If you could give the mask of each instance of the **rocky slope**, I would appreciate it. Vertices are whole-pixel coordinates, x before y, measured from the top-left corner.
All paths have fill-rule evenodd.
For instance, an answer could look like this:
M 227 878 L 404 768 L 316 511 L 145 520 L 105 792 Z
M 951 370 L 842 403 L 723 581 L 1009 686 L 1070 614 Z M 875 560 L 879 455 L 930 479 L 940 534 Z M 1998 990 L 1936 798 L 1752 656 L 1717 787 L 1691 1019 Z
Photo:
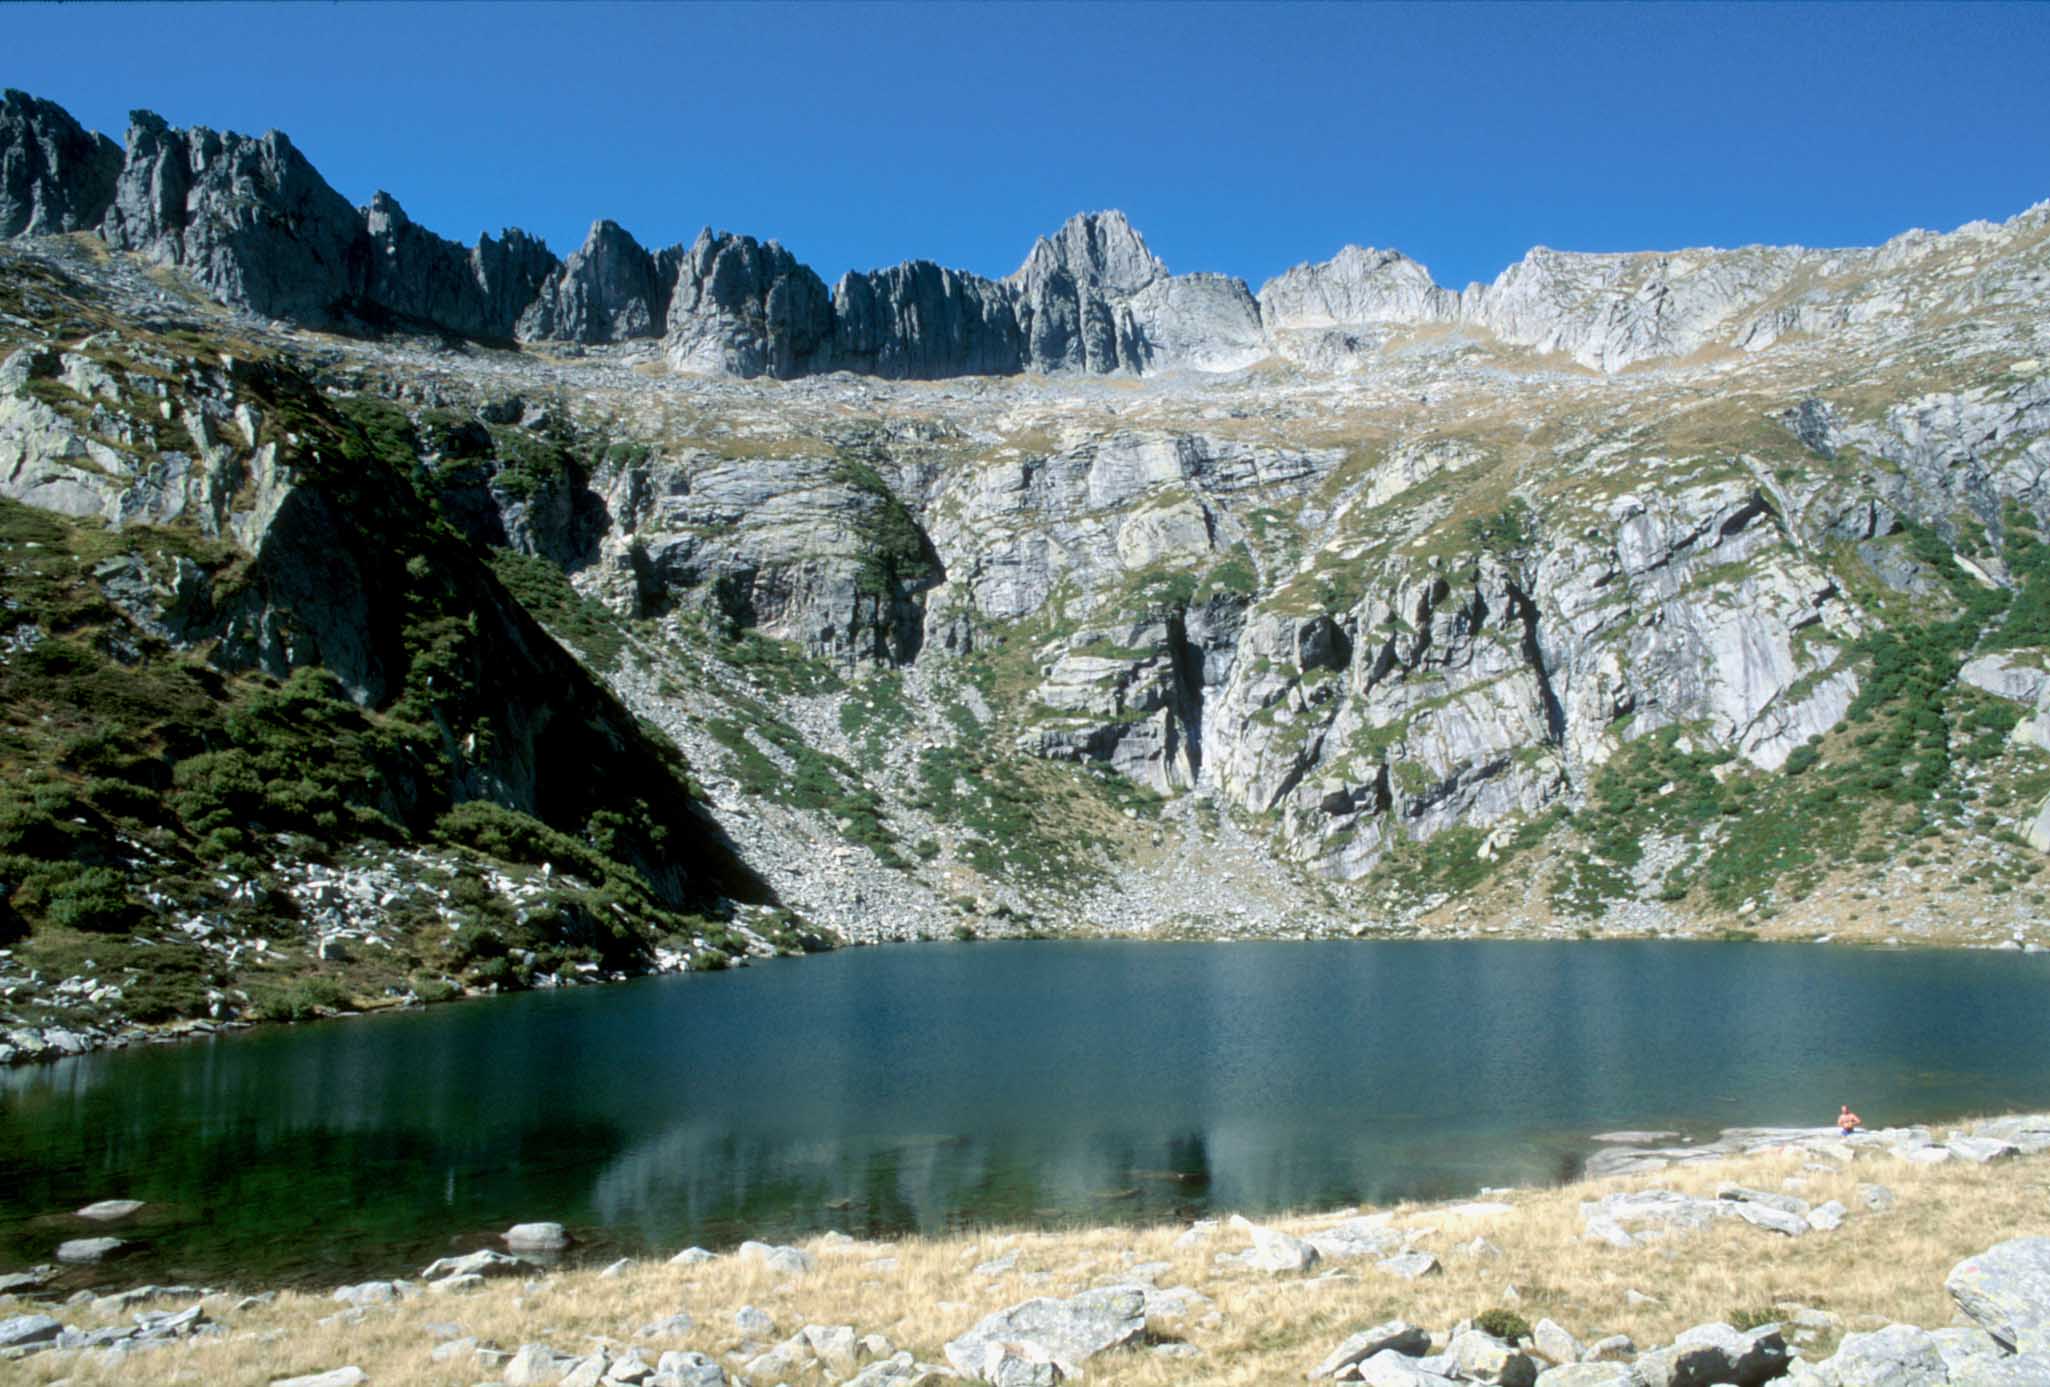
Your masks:
M 1719 932 L 2037 945 L 2043 896 L 2050 631 L 2050 208 L 1867 250 L 1531 256 L 1489 286 L 1450 294 L 1400 254 L 1352 250 L 1265 286 L 1169 273 L 1115 213 L 1075 219 L 1001 283 L 919 262 L 826 285 L 777 245 L 721 235 L 651 255 L 609 222 L 564 263 L 515 232 L 465 251 L 411 225 L 388 197 L 348 210 L 280 135 L 253 141 L 138 119 L 121 166 L 55 108 L 15 94 L 4 105 L 0 261 L 0 495 L 10 498 L 3 670 L 82 729 L 118 691 L 148 735 L 88 753 L 26 718 L 6 751 L 31 827 L 87 806 L 92 834 L 6 840 L 17 959 L 0 958 L 0 991 L 105 995 L 58 888 L 104 903 L 129 935 L 196 917 L 197 888 L 137 850 L 154 824 L 190 869 L 213 853 L 312 918 L 303 946 L 389 935 L 395 890 L 510 954 L 415 950 L 404 974 L 338 973 L 351 987 L 550 982 L 822 941 L 1041 930 L 1194 934 Z M 365 718 L 350 792 L 257 826 L 302 835 L 272 866 L 177 798 L 232 730 L 173 736 L 277 687 L 314 700 L 312 727 Z M 519 894 L 581 853 L 580 891 L 614 885 L 635 922 L 617 948 L 534 916 Z M 681 750 L 666 775 L 697 801 L 610 800 L 655 733 Z M 110 673 L 165 665 L 229 690 L 193 706 L 182 687 Z M 681 821 L 763 880 L 655 835 Z M 481 853 L 469 908 L 443 898 L 459 852 Z M 476 801 L 527 816 L 536 829 L 480 824 Z M 427 678 L 463 708 L 427 722 Z

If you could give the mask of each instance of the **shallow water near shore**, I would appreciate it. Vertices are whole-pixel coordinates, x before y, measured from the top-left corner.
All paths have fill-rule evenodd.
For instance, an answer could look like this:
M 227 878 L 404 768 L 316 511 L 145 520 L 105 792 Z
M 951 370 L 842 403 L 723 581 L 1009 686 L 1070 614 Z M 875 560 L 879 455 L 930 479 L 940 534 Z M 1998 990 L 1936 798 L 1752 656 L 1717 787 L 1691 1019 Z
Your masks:
M 284 1028 L 0 1072 L 0 1272 L 51 1260 L 60 1240 L 109 1232 L 144 1245 L 120 1263 L 68 1273 L 65 1285 L 179 1280 L 256 1286 L 409 1274 L 437 1254 L 474 1249 L 514 1222 L 549 1218 L 572 1228 L 580 1261 L 837 1230 L 874 1238 L 984 1224 L 1093 1224 L 1451 1196 L 1571 1178 L 1605 1129 L 1672 1129 L 1701 1138 L 1731 1125 L 1826 1124 L 1844 1101 L 1877 1126 L 2050 1105 L 2050 956 L 1643 942 L 1149 944 L 1145 943 L 950 943 L 850 951 L 752 968 Z M 149 1201 L 133 1221 L 102 1228 L 68 1212 L 114 1196 Z

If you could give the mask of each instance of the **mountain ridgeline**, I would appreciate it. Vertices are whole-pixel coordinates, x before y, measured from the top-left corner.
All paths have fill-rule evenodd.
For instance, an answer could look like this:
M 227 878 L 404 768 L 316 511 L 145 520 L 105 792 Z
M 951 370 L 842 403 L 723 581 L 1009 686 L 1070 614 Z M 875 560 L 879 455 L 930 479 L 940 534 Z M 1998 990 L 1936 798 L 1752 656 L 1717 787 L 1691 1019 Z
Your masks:
M 1081 214 L 1034 244 L 1017 272 L 999 281 L 919 260 L 824 281 L 777 242 L 706 229 L 690 244 L 649 251 L 616 222 L 600 219 L 566 260 L 516 228 L 466 247 L 416 225 L 388 192 L 355 209 L 329 185 L 281 131 L 253 137 L 170 125 L 150 111 L 133 112 L 125 148 L 83 128 L 58 105 L 9 89 L 0 103 L 0 237 L 95 230 L 109 245 L 182 270 L 222 304 L 301 326 L 362 332 L 401 326 L 490 342 L 657 343 L 677 371 L 779 379 L 841 371 L 901 380 L 1064 372 L 1142 374 L 1165 370 L 1231 371 L 1276 355 L 1320 369 L 1346 369 L 1393 328 L 1475 324 L 1502 340 L 1606 372 L 1719 347 L 1755 351 L 1789 333 L 1826 330 L 1856 311 L 1815 292 L 1822 281 L 1912 254 L 1915 238 L 1863 253 L 1756 247 L 1738 251 L 1596 256 L 1536 249 L 1489 284 L 1450 292 L 1401 252 L 1347 247 L 1327 263 L 1298 265 L 1253 294 L 1242 280 L 1213 273 L 1172 275 L 1120 212 Z
M 1491 284 L 1450 292 L 1402 254 L 1353 247 L 1263 285 L 1168 272 L 1116 212 L 1074 218 L 1000 282 L 918 261 L 825 284 L 778 245 L 722 234 L 652 253 L 609 222 L 565 261 L 518 231 L 463 248 L 413 224 L 387 194 L 351 208 L 280 134 L 248 139 L 138 116 L 120 147 L 48 104 L 10 92 L 0 113 L 0 999 L 40 1039 L 0 1039 L 0 1058 L 48 1052 L 53 1023 L 305 1012 L 369 998 L 567 983 L 843 942 L 1045 932 L 1191 938 L 1427 934 L 1836 937 L 2028 948 L 2050 933 L 2050 207 L 1870 247 L 1529 255 Z

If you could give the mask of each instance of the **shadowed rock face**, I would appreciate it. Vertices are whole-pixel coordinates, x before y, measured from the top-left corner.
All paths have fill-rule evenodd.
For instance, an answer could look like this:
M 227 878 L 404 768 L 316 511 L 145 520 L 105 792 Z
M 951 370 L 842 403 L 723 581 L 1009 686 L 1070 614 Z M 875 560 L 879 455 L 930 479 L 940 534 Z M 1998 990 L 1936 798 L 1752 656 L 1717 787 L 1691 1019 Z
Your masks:
M 463 247 L 414 224 L 390 193 L 379 192 L 362 214 L 368 245 L 367 271 L 361 293 L 368 305 L 407 320 L 435 326 L 466 336 L 501 340 L 513 337 L 515 326 L 551 283 L 559 264 L 541 241 L 513 228 L 497 239 L 484 234 L 474 248 Z
M 100 231 L 109 244 L 181 268 L 218 300 L 258 313 L 308 324 L 329 324 L 364 290 L 369 273 L 362 220 L 280 131 L 256 139 L 197 127 L 180 132 L 147 111 L 132 114 L 126 160 Z
M 122 161 L 121 148 L 102 134 L 85 132 L 61 107 L 9 88 L 0 99 L 0 236 L 55 234 L 97 227 L 112 200 Z
M 585 241 L 546 281 L 518 319 L 518 336 L 523 340 L 563 340 L 594 344 L 657 336 L 664 330 L 683 257 L 681 246 L 651 254 L 614 221 L 602 220 L 594 223 Z

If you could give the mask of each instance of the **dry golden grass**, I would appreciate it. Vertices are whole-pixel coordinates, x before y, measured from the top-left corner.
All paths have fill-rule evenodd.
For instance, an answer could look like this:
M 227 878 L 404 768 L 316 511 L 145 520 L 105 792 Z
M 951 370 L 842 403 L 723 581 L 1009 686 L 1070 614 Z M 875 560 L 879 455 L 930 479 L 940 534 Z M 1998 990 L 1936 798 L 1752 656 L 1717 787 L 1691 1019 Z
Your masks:
M 231 1334 L 107 1364 L 51 1353 L 0 1368 L 0 1379 L 39 1384 L 192 1383 L 233 1387 L 355 1363 L 376 1383 L 467 1384 L 498 1375 L 471 1360 L 433 1364 L 430 1324 L 449 1323 L 508 1350 L 538 1339 L 568 1352 L 629 1343 L 636 1327 L 687 1309 L 696 1327 L 646 1349 L 695 1348 L 722 1358 L 740 1344 L 733 1312 L 752 1304 L 774 1316 L 777 1340 L 812 1322 L 881 1334 L 925 1361 L 944 1362 L 943 1344 L 987 1313 L 1036 1295 L 1065 1295 L 1122 1278 L 1133 1262 L 1169 1262 L 1157 1285 L 1192 1287 L 1215 1302 L 1186 1321 L 1155 1321 L 1152 1338 L 1193 1343 L 1201 1357 L 1174 1360 L 1138 1348 L 1093 1359 L 1088 1378 L 1107 1387 L 1181 1383 L 1257 1384 L 1297 1379 L 1351 1330 L 1398 1316 L 1442 1334 L 1463 1317 L 1507 1305 L 1532 1322 L 1549 1315 L 1585 1341 L 1614 1332 L 1651 1347 L 1694 1325 L 1778 1304 L 1820 1307 L 1840 1317 L 1845 1333 L 1895 1320 L 1939 1327 L 1954 1317 L 1941 1282 L 1954 1263 L 2005 1238 L 2050 1232 L 2045 1182 L 2050 1163 L 2038 1158 L 1984 1166 L 1916 1166 L 1867 1150 L 1843 1164 L 1804 1152 L 1783 1152 L 1502 1197 L 1511 1213 L 1463 1218 L 1440 1206 L 1405 1205 L 1384 1211 L 1388 1223 L 1442 1258 L 1444 1273 L 1411 1284 L 1380 1274 L 1365 1262 L 1340 1263 L 1343 1279 L 1262 1275 L 1212 1258 L 1247 1246 L 1246 1235 L 1223 1227 L 1205 1242 L 1177 1248 L 1180 1226 L 1057 1232 L 987 1232 L 887 1243 L 812 1242 L 816 1271 L 789 1278 L 728 1258 L 689 1268 L 649 1261 L 607 1280 L 591 1270 L 552 1274 L 528 1289 L 510 1280 L 462 1297 L 425 1296 L 366 1313 L 358 1324 L 319 1324 L 342 1307 L 318 1295 L 285 1294 L 273 1305 L 234 1314 L 230 1296 L 208 1306 Z M 1835 1197 L 1852 1210 L 1841 1230 L 1791 1240 L 1730 1220 L 1641 1249 L 1621 1251 L 1583 1239 L 1577 1203 L 1616 1190 L 1659 1186 L 1710 1196 L 1724 1179 L 1775 1192 L 1790 1178 L 1813 1204 Z M 1889 1212 L 1867 1213 L 1857 1191 L 1863 1181 L 1888 1185 L 1899 1201 Z M 1346 1216 L 1328 1213 L 1269 1220 L 1300 1235 Z M 1018 1269 L 997 1279 L 974 1276 L 974 1265 L 1014 1251 Z M 68 1312 L 70 1323 L 113 1322 L 89 1307 Z M 1811 1358 L 1833 1349 L 1833 1334 L 1804 1347 Z M 1493 1249 L 1461 1250 L 1479 1237 Z

